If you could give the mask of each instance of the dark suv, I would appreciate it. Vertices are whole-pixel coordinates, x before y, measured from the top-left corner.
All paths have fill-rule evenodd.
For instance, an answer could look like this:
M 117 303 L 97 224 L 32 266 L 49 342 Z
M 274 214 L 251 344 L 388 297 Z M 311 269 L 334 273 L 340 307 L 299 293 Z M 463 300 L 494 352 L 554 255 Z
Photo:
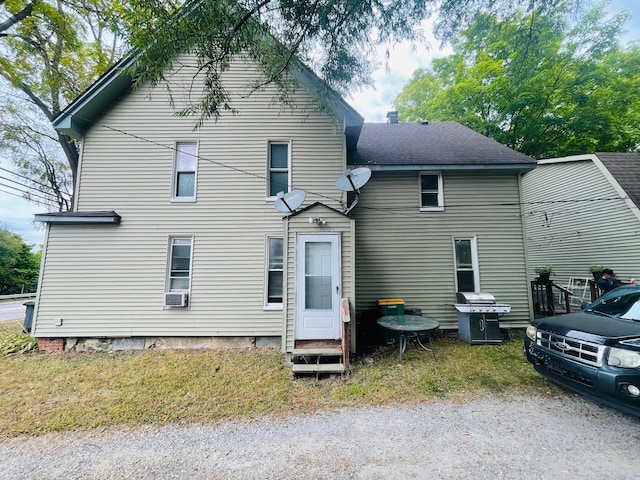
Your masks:
M 612 290 L 587 306 L 583 311 L 535 320 L 527 329 L 524 345 L 525 355 L 538 373 L 562 386 L 609 406 L 640 417 L 640 285 L 624 285 Z

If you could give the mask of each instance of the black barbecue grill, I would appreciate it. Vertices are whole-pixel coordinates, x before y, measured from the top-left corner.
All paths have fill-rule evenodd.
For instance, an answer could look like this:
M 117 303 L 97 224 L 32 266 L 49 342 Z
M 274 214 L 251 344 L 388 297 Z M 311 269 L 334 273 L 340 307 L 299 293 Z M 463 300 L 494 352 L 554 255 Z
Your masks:
M 456 297 L 457 302 L 454 306 L 458 312 L 458 326 L 459 338 L 467 343 L 476 344 L 497 344 L 502 343 L 499 322 L 499 318 L 512 310 L 510 304 L 502 304 L 496 303 L 495 297 L 491 294 L 486 292 L 457 292 Z

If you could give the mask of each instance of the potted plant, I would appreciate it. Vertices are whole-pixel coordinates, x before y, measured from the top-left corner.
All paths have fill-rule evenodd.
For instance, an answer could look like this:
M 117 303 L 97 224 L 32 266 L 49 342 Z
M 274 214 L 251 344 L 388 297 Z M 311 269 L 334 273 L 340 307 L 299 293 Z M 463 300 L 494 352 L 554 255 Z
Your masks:
M 593 276 L 596 281 L 600 279 L 601 278 L 603 274 L 604 266 L 599 264 L 595 264 L 590 266 L 590 269 L 589 269 Z
M 537 280 L 538 282 L 545 283 L 549 282 L 550 278 L 550 274 L 553 273 L 553 269 L 551 265 L 547 265 L 549 266 L 539 266 L 535 268 L 535 273 L 539 275 L 538 279 Z

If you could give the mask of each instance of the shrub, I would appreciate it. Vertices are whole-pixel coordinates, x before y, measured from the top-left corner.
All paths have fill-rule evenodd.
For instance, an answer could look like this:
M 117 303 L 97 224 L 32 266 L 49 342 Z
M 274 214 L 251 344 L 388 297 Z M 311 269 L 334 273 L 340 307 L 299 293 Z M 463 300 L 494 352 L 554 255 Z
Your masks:
M 36 349 L 37 345 L 37 340 L 28 334 L 9 334 L 0 336 L 0 356 L 19 355 Z

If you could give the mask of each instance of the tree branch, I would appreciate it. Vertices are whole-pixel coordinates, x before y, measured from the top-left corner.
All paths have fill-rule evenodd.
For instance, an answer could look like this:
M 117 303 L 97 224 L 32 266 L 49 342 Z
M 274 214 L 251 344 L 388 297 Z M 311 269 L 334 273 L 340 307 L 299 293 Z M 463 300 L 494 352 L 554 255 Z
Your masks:
M 7 31 L 14 25 L 28 17 L 32 14 L 34 8 L 39 0 L 33 0 L 28 4 L 20 11 L 16 13 L 6 20 L 0 23 L 0 32 L 4 32 Z

